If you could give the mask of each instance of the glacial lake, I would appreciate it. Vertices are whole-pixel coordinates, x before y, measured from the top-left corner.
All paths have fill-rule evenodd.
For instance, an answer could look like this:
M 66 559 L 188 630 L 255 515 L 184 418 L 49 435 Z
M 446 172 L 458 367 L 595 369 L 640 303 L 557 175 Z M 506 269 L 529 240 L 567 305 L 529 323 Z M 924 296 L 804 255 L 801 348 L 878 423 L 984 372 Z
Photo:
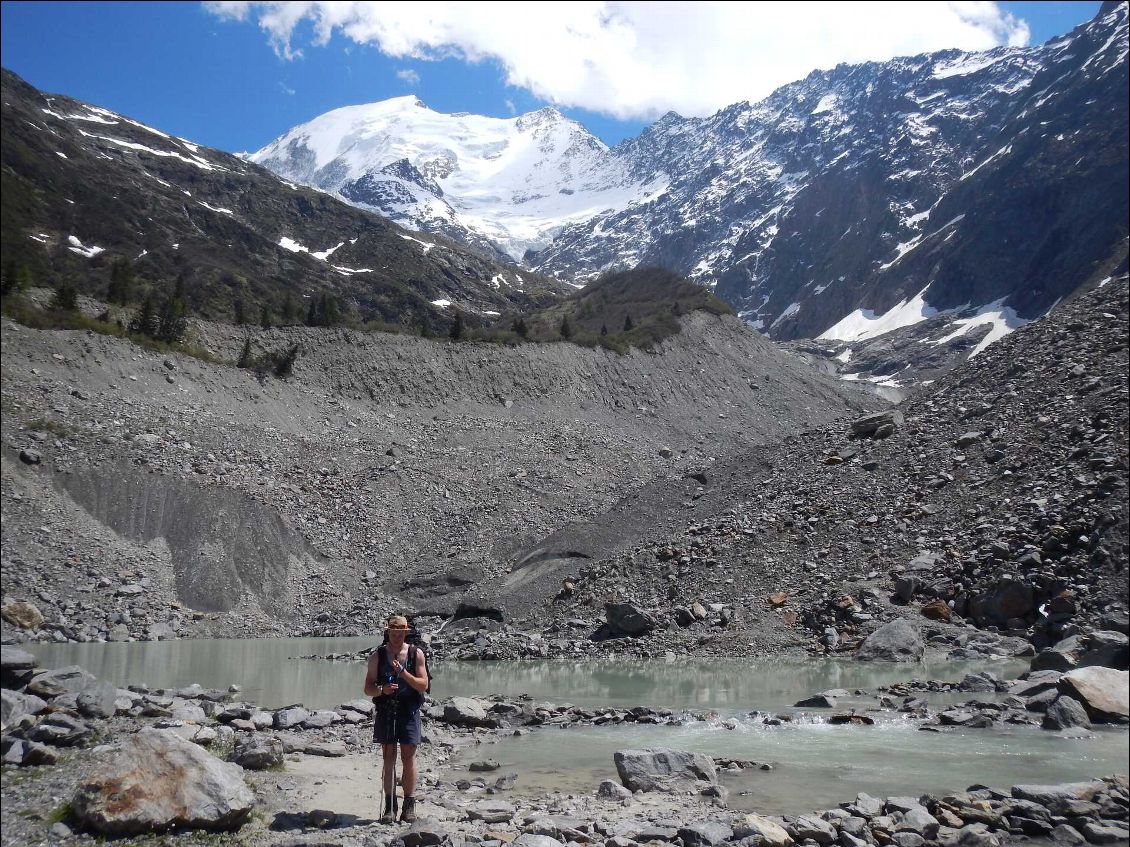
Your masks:
M 1003 787 L 1023 782 L 1052 783 L 1126 772 L 1128 733 L 1123 729 L 1097 729 L 1090 739 L 1066 739 L 1033 727 L 925 732 L 897 712 L 871 712 L 875 726 L 832 726 L 825 721 L 821 710 L 792 708 L 796 701 L 829 688 L 868 689 L 912 678 L 958 680 L 969 671 L 988 670 L 1008 679 L 1026 670 L 1026 661 L 894 665 L 858 663 L 847 660 L 639 660 L 601 655 L 587 661 L 497 662 L 442 662 L 437 667 L 432 697 L 529 694 L 535 700 L 590 706 L 647 706 L 716 714 L 706 721 L 690 721 L 679 727 L 637 725 L 536 730 L 523 737 L 471 747 L 456 764 L 456 775 L 479 776 L 460 769 L 476 759 L 493 758 L 503 766 L 499 773 L 518 773 L 517 794 L 551 791 L 590 792 L 603 779 L 616 777 L 611 755 L 616 749 L 665 746 L 769 764 L 773 769 L 723 774 L 732 807 L 772 814 L 796 813 L 832 806 L 862 791 L 877 796 L 961 790 L 975 783 Z M 294 639 L 199 640 L 97 644 L 22 645 L 49 667 L 76 664 L 118 685 L 142 683 L 154 688 L 199 685 L 223 688 L 235 682 L 243 696 L 270 708 L 299 702 L 313 708 L 330 707 L 361 696 L 364 663 L 318 661 L 296 658 L 304 655 L 350 652 L 372 646 L 372 638 Z M 797 714 L 797 721 L 769 728 L 748 715 L 754 711 Z M 994 694 L 924 695 L 934 708 L 971 699 L 994 699 Z M 872 697 L 848 697 L 836 709 L 872 709 L 878 702 Z

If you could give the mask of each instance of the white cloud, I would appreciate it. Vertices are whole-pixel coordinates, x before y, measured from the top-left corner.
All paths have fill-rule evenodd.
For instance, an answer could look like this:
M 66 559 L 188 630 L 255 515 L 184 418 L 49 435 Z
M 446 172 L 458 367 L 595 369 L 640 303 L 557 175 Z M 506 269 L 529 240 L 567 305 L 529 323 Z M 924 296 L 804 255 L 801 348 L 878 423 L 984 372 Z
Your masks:
M 622 118 L 650 118 L 672 109 L 686 116 L 704 116 L 736 101 L 761 99 L 782 84 L 805 77 L 811 70 L 945 49 L 982 50 L 1001 45 L 1025 45 L 1029 38 L 1027 25 L 991 2 L 948 2 L 668 3 L 579 1 L 560 3 L 460 2 L 206 2 L 206 9 L 223 18 L 256 21 L 282 57 L 302 55 L 292 43 L 300 21 L 312 24 L 315 44 L 324 45 L 335 32 L 357 43 L 373 45 L 389 57 L 431 59 L 454 56 L 472 62 L 494 59 L 505 69 L 505 82 L 558 105 L 580 107 Z
M 511 115 L 517 114 L 517 109 L 516 105 L 512 99 L 508 98 L 504 100 L 504 104 L 508 110 Z
M 285 83 L 280 81 L 279 83 L 279 87 L 282 93 L 289 96 L 292 96 L 296 94 L 296 90 Z
M 415 70 L 408 68 L 397 70 L 396 77 L 411 87 L 419 85 L 420 81 L 420 76 Z

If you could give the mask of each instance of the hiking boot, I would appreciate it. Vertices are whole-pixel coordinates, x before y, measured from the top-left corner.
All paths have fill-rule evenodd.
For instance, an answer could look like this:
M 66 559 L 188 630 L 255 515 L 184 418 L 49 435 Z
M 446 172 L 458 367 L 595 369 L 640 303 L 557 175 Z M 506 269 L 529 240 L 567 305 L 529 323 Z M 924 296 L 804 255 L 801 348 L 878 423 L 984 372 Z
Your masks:
M 386 795 L 385 802 L 384 812 L 378 821 L 382 824 L 391 825 L 396 823 L 396 813 L 394 803 L 394 797 Z
M 415 797 L 407 795 L 404 799 L 403 808 L 400 819 L 403 823 L 414 823 L 417 819 L 415 811 Z

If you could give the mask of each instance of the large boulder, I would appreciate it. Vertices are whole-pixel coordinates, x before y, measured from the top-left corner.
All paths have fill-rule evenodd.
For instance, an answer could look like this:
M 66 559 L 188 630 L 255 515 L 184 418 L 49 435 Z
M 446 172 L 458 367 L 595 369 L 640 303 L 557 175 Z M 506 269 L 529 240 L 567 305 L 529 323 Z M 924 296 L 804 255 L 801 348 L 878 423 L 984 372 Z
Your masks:
M 1035 803 L 1045 808 L 1054 815 L 1074 814 L 1076 805 L 1090 801 L 1107 786 L 1103 781 L 1094 780 L 1087 782 L 1052 784 L 1036 784 L 1016 785 L 1011 788 L 1011 793 L 1014 798 Z
M 638 636 L 643 635 L 655 629 L 658 625 L 658 621 L 655 617 L 632 603 L 606 603 L 606 627 L 614 635 Z
M 866 638 L 854 655 L 857 660 L 868 661 L 918 662 L 922 659 L 924 652 L 924 645 L 918 630 L 908 621 L 900 618 L 882 626 Z
M 36 715 L 47 708 L 47 703 L 42 699 L 34 695 L 25 694 L 5 689 L 0 689 L 0 728 L 5 730 L 16 723 L 20 718 L 26 715 Z
M 496 727 L 500 725 L 498 718 L 488 715 L 482 704 L 475 699 L 463 697 L 453 697 L 443 704 L 443 721 L 459 726 L 476 727 Z
M 34 604 L 24 601 L 15 601 L 4 604 L 0 609 L 0 617 L 9 623 L 23 629 L 38 629 L 44 622 L 44 616 Z
M 697 791 L 706 785 L 718 785 L 718 776 L 712 759 L 702 754 L 663 748 L 648 748 L 640 750 L 622 750 L 614 752 L 614 762 L 623 785 L 631 791 L 653 791 L 676 792 Z
M 748 814 L 734 827 L 734 838 L 739 841 L 748 838 L 756 838 L 762 847 L 789 847 L 794 843 L 792 838 L 778 821 L 755 814 Z
M 716 847 L 730 840 L 734 834 L 733 829 L 727 824 L 720 821 L 703 821 L 684 825 L 678 831 L 678 835 L 685 847 Z
M 245 782 L 242 769 L 236 765 L 221 761 L 199 747 L 171 733 L 146 727 L 125 740 L 117 753 L 79 786 L 72 803 L 73 814 L 84 826 L 106 835 L 116 836 L 189 829 L 232 830 L 244 824 L 256 800 Z
M 1130 669 L 1130 638 L 1121 632 L 1100 630 L 1091 633 L 1083 639 L 1082 649 L 1078 659 L 1078 667 L 1100 666 L 1124 670 Z
M 284 758 L 284 747 L 282 742 L 274 737 L 258 735 L 253 735 L 237 741 L 232 753 L 228 759 L 246 770 L 264 770 L 282 766 Z
M 69 693 L 78 693 L 94 686 L 97 682 L 96 678 L 79 666 L 70 666 L 62 668 L 44 671 L 33 676 L 27 687 L 28 692 L 48 699 Z
M 904 424 L 904 417 L 901 411 L 894 409 L 866 415 L 855 420 L 851 424 L 851 432 L 853 436 L 860 438 L 886 437 Z
M 1032 584 L 1013 576 L 1006 575 L 999 578 L 995 584 L 986 591 L 971 598 L 969 606 L 969 615 L 981 623 L 1005 625 L 1011 619 L 1023 619 L 1038 607 L 1038 598 L 1036 590 Z
M 109 682 L 102 681 L 95 684 L 79 692 L 76 698 L 76 705 L 78 710 L 83 716 L 91 718 L 106 718 L 113 717 L 117 711 L 118 689 Z
M 20 688 L 27 684 L 32 675 L 32 671 L 36 666 L 36 658 L 30 653 L 12 645 L 1 645 L 0 650 L 0 687 L 8 689 Z
M 1079 701 L 1061 693 L 1047 708 L 1041 725 L 1044 729 L 1053 730 L 1061 730 L 1076 727 L 1090 728 L 1091 724 L 1085 709 Z
M 1061 692 L 1080 701 L 1093 722 L 1118 722 L 1130 718 L 1130 672 L 1097 666 L 1076 669 L 1065 674 L 1059 683 Z

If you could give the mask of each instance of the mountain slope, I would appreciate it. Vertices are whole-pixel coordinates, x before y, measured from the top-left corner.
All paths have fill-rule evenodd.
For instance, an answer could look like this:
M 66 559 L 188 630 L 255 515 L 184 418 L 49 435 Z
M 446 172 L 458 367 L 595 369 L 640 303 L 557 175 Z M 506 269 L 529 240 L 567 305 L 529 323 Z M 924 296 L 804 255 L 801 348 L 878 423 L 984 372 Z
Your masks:
M 282 180 L 269 171 L 219 151 L 207 149 L 100 108 L 60 96 L 42 94 L 10 72 L 3 71 L 2 235 L 5 264 L 27 264 L 41 283 L 69 279 L 85 292 L 102 293 L 114 259 L 127 259 L 144 285 L 161 290 L 183 275 L 191 304 L 202 315 L 229 320 L 237 299 L 254 318 L 262 304 L 278 315 L 287 296 L 296 301 L 325 292 L 335 294 L 355 319 L 416 322 L 441 318 L 448 303 L 474 314 L 547 303 L 563 286 L 475 253 L 443 239 L 413 236 L 383 218 Z

